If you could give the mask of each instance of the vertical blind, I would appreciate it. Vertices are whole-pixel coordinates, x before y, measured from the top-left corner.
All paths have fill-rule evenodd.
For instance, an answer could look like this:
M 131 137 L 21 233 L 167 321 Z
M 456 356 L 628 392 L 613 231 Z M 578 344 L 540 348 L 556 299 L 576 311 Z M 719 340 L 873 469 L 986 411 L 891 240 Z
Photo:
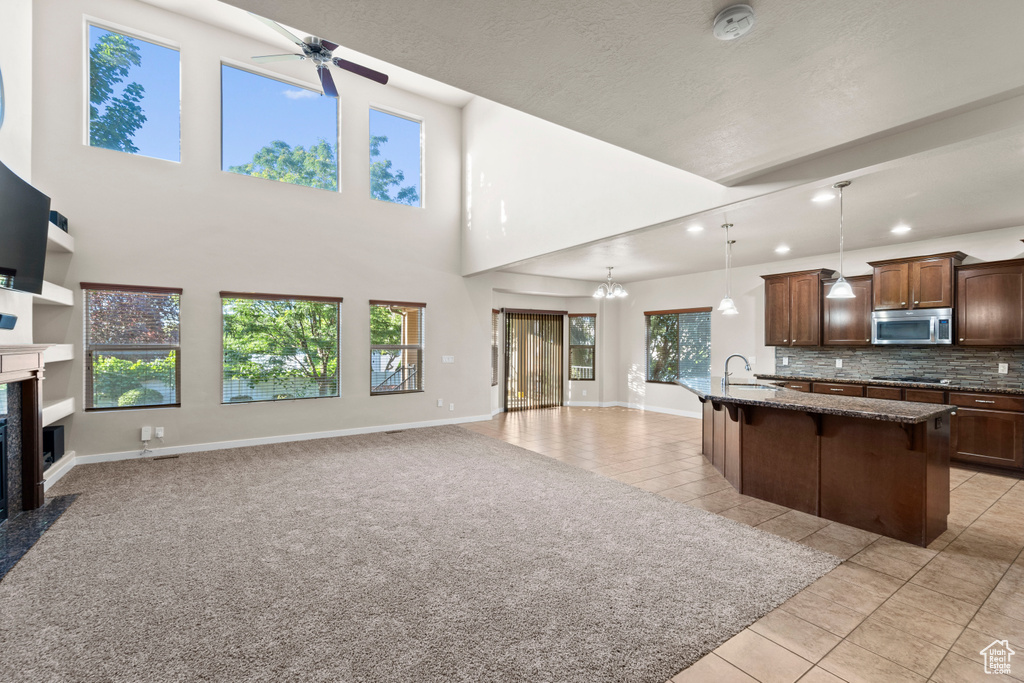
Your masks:
M 505 371 L 506 379 L 506 410 L 511 411 L 558 406 L 562 405 L 563 389 L 563 313 L 519 312 L 506 309 Z
M 710 377 L 711 308 L 645 312 L 646 324 L 647 382 L 670 382 L 683 377 Z
M 492 308 L 492 315 L 491 320 L 492 324 L 491 335 L 491 361 L 492 367 L 491 386 L 497 386 L 499 379 L 499 364 L 500 326 L 500 311 Z
M 85 390 L 86 410 L 128 408 L 180 404 L 180 289 L 150 288 L 90 283 L 81 283 L 84 291 L 86 385 Z
M 588 314 L 569 314 L 569 357 L 570 381 L 586 381 L 595 379 L 596 315 Z

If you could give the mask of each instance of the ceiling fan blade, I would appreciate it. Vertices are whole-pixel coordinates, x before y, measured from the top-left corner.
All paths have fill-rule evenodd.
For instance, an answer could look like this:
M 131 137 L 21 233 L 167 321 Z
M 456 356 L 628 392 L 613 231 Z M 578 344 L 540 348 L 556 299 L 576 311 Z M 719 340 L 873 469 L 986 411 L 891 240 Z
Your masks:
M 251 60 L 258 63 L 265 63 L 283 61 L 302 60 L 306 58 L 302 55 L 292 54 L 283 54 L 279 55 L 255 56 L 251 58 Z
M 332 52 L 338 49 L 339 45 L 330 41 L 325 40 L 321 39 L 321 45 L 327 49 Z
M 337 57 L 333 57 L 332 62 L 335 66 L 384 85 L 388 84 L 388 76 L 384 74 L 364 66 Z
M 305 43 L 299 38 L 286 29 L 275 22 L 274 21 L 250 12 L 251 16 L 262 22 L 299 46 L 305 46 Z
M 323 88 L 324 94 L 335 98 L 339 97 L 339 95 L 328 67 L 324 66 L 318 66 L 318 72 L 321 82 Z

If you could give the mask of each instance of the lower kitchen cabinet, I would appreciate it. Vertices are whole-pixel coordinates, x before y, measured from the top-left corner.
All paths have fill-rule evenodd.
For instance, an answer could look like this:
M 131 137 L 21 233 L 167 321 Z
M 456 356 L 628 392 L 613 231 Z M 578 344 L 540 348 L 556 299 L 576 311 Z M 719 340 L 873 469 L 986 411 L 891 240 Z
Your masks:
M 956 460 L 984 465 L 1019 469 L 1024 468 L 1024 413 L 1017 412 L 960 407 L 952 421 L 951 430 L 951 457 Z

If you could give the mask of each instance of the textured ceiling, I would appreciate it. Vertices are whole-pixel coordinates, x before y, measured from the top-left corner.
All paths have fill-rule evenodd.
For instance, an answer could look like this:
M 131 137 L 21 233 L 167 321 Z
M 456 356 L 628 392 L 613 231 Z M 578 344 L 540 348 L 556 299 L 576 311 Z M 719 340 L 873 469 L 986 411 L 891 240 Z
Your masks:
M 714 180 L 732 184 L 764 171 L 1000 94 L 1024 85 L 1024 55 L 1017 30 L 1024 21 L 1024 3 L 1019 0 L 859 0 L 853 3 L 830 0 L 751 0 L 758 17 L 753 32 L 738 40 L 723 43 L 711 35 L 711 22 L 717 11 L 732 3 L 701 0 L 522 0 L 515 2 L 452 0 L 446 2 L 345 0 L 231 0 L 232 4 L 297 27 L 304 27 L 357 51 Z

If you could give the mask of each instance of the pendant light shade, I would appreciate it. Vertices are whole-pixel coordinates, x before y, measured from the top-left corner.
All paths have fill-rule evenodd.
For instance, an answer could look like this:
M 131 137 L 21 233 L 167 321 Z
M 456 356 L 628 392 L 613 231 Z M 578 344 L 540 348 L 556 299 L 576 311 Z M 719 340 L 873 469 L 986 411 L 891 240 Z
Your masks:
M 599 299 L 608 298 L 622 298 L 628 296 L 628 291 L 619 283 L 613 282 L 611 272 L 613 267 L 608 267 L 607 283 L 601 283 L 595 291 L 592 296 Z
M 731 296 L 731 257 L 732 245 L 736 242 L 729 239 L 729 229 L 734 225 L 727 223 L 722 225 L 726 232 L 726 294 L 719 304 L 718 309 L 723 315 L 737 315 L 739 312 Z
M 843 249 L 844 245 L 843 204 L 843 189 L 850 185 L 851 181 L 842 181 L 833 185 L 834 188 L 839 190 L 840 208 L 840 222 L 839 277 L 833 284 L 825 298 L 836 299 L 846 299 L 855 298 L 855 295 L 850 284 L 846 280 L 843 274 Z

